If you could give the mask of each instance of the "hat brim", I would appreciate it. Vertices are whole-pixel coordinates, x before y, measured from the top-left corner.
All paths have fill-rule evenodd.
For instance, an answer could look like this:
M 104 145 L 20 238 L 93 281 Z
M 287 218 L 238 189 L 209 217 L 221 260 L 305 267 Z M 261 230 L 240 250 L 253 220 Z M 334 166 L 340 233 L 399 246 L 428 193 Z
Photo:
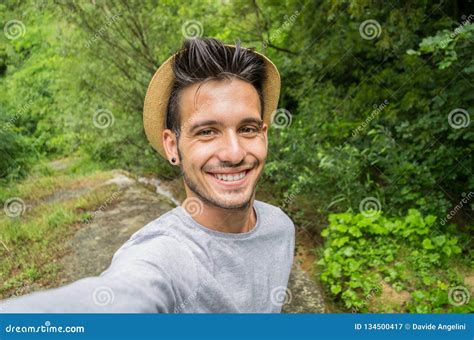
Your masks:
M 155 150 L 163 157 L 167 158 L 162 142 L 162 134 L 165 129 L 167 108 L 172 89 L 175 79 L 172 67 L 174 55 L 169 58 L 158 68 L 150 82 L 145 98 L 143 116 L 145 133 L 149 141 Z M 264 103 L 263 122 L 270 126 L 272 113 L 277 109 L 279 99 L 281 83 L 279 73 L 272 61 L 262 54 L 252 51 L 264 59 L 266 71 L 266 76 L 263 82 L 263 93 Z M 225 45 L 229 47 L 236 48 L 232 45 Z

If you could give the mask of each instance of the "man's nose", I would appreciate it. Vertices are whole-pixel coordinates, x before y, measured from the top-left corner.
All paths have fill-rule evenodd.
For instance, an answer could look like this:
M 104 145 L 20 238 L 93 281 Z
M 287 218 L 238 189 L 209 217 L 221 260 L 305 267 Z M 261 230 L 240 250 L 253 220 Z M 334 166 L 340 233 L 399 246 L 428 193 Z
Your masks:
M 242 145 L 238 135 L 234 132 L 226 134 L 219 149 L 218 156 L 221 161 L 236 164 L 240 163 L 246 156 L 246 152 Z

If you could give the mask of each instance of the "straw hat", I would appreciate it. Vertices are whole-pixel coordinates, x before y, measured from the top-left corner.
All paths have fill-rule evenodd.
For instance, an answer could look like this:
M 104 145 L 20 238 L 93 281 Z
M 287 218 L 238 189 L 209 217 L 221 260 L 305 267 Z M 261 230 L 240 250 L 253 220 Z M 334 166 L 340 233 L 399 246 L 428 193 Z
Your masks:
M 168 102 L 170 97 L 175 78 L 172 66 L 173 55 L 162 64 L 155 73 L 150 83 L 145 97 L 143 118 L 144 122 L 144 127 L 146 135 L 153 148 L 161 154 L 165 158 L 167 158 L 162 142 L 162 133 L 165 128 Z M 280 76 L 276 67 L 271 60 L 258 52 L 252 51 L 263 58 L 266 68 L 266 78 L 263 83 L 264 110 L 263 119 L 266 124 L 270 126 L 271 117 L 273 112 L 277 109 L 280 91 Z M 235 49 L 235 45 L 225 45 L 227 46 Z

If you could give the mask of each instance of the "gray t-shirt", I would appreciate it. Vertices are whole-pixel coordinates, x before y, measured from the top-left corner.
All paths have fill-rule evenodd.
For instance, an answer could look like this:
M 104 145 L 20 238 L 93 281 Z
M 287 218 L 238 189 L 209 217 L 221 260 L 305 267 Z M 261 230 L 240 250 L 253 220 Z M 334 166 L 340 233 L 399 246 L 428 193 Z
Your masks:
M 209 229 L 199 224 L 181 207 L 174 208 L 138 231 L 114 254 L 111 264 L 100 276 L 85 278 L 62 287 L 2 301 L 0 305 L 0 313 L 230 313 L 279 313 L 284 302 L 292 296 L 287 287 L 290 272 L 293 261 L 295 236 L 294 224 L 282 210 L 269 204 L 255 200 L 254 204 L 257 220 L 255 227 L 247 233 L 225 233 Z

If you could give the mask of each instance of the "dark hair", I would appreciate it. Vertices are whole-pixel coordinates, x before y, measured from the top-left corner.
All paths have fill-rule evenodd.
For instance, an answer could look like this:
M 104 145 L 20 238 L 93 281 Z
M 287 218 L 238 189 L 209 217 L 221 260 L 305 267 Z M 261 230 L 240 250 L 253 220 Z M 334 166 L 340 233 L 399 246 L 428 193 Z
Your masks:
M 262 117 L 264 104 L 263 97 L 263 81 L 266 75 L 264 59 L 249 49 L 242 48 L 239 41 L 236 42 L 235 48 L 224 45 L 221 41 L 211 38 L 194 38 L 185 40 L 182 46 L 173 59 L 172 66 L 175 77 L 175 81 L 171 93 L 167 108 L 166 123 L 166 128 L 171 129 L 179 136 L 180 128 L 179 96 L 182 89 L 190 85 L 211 80 L 238 78 L 252 84 L 256 89 L 260 99 Z

